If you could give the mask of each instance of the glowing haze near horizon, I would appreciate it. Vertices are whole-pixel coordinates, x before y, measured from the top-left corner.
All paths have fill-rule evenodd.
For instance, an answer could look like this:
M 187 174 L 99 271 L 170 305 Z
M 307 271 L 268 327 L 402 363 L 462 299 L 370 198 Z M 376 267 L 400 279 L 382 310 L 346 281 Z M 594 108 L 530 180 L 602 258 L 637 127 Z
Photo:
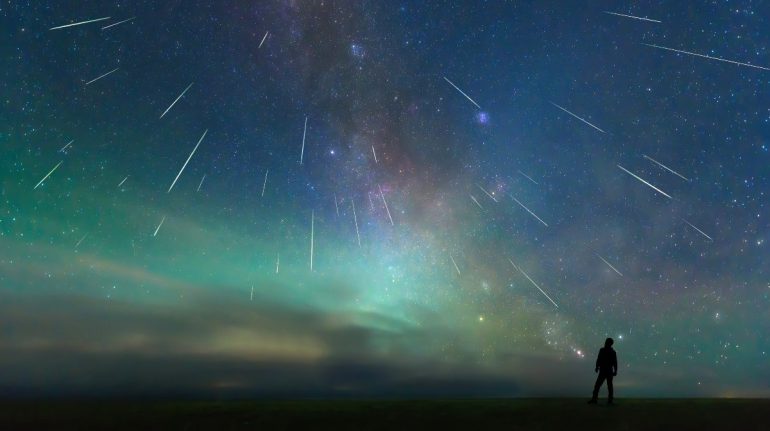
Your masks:
M 614 336 L 620 363 L 618 396 L 770 395 L 770 285 L 768 281 L 770 154 L 770 71 L 648 46 L 655 45 L 766 67 L 770 66 L 768 6 L 750 2 L 687 4 L 680 2 L 527 5 L 502 2 L 71 2 L 4 2 L 1 110 L 0 303 L 1 394 L 166 394 L 302 396 L 483 396 L 588 395 L 593 381 L 593 360 L 605 337 Z M 206 135 L 170 191 L 170 186 L 206 129 Z M 103 17 L 111 19 L 54 30 L 49 28 Z M 654 19 L 660 23 L 607 14 L 604 10 Z M 160 118 L 191 82 L 189 90 Z

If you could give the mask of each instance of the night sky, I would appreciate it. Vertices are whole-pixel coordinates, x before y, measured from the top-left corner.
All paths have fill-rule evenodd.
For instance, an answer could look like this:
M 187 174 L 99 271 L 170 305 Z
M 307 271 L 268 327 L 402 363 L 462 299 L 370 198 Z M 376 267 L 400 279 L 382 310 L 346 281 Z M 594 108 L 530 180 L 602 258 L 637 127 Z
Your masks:
M 0 187 L 0 395 L 407 396 L 495 396 L 590 395 L 595 357 L 606 336 L 614 337 L 619 359 L 617 396 L 770 396 L 770 208 L 770 4 L 759 2 L 598 2 L 196 1 L 4 1 L 0 6 Z

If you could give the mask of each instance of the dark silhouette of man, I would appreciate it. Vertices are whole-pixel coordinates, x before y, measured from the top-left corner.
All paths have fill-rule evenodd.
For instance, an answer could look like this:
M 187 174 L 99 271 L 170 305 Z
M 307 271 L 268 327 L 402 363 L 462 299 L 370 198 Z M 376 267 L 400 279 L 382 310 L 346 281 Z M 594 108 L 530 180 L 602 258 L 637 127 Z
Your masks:
M 594 386 L 593 395 L 588 404 L 597 404 L 598 393 L 605 380 L 607 381 L 608 395 L 608 404 L 613 404 L 613 377 L 617 375 L 617 356 L 612 346 L 615 341 L 611 338 L 606 338 L 604 347 L 600 349 L 595 366 L 595 372 L 599 373 Z

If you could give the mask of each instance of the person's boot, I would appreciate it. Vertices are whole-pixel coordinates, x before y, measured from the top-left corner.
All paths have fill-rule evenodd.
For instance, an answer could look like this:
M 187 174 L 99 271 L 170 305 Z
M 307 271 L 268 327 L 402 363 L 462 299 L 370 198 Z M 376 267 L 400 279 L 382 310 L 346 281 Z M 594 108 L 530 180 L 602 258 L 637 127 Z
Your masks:
M 593 398 L 588 401 L 588 404 L 597 404 L 597 399 L 595 398 Z

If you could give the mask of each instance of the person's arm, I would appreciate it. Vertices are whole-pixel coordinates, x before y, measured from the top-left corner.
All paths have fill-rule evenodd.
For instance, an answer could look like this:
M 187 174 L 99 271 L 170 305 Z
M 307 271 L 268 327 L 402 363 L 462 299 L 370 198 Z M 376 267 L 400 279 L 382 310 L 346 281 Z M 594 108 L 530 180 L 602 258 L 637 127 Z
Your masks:
M 602 353 L 602 352 L 601 348 L 597 357 L 595 365 L 595 372 L 597 372 L 599 371 L 601 355 Z
M 618 369 L 617 362 L 617 354 L 613 351 L 612 359 L 613 375 L 617 375 L 617 367 Z

